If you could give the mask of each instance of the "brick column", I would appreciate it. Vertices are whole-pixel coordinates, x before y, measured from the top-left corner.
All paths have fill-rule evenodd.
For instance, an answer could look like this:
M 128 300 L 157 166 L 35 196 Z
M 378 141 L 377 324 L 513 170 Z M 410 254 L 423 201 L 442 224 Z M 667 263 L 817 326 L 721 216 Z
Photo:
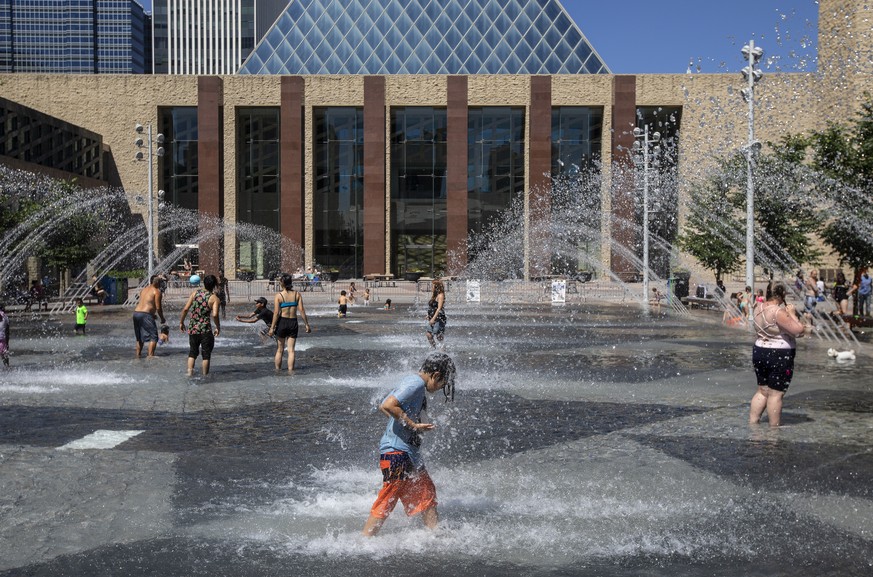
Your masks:
M 223 159 L 222 136 L 223 124 L 222 111 L 223 97 L 222 93 L 223 85 L 220 77 L 205 77 L 198 77 L 198 209 L 200 213 L 200 233 L 211 231 L 200 243 L 199 252 L 199 266 L 209 274 L 216 274 L 223 269 L 222 249 L 224 237 L 220 220 L 223 216 Z
M 551 94 L 551 76 L 533 76 L 530 80 L 529 161 L 528 225 L 527 234 L 529 248 L 528 253 L 527 274 L 534 277 L 549 274 L 551 250 L 549 246 L 548 221 L 550 216 L 551 184 L 548 174 L 551 170 L 551 115 L 552 111 Z
M 305 203 L 303 179 L 303 122 L 305 83 L 301 76 L 283 76 L 281 80 L 280 113 L 280 202 L 279 211 L 280 219 L 279 232 L 283 238 L 281 260 L 282 270 L 290 273 L 302 266 L 305 241 Z
M 468 207 L 467 173 L 468 159 L 467 135 L 468 129 L 468 78 L 464 76 L 448 76 L 447 81 L 447 137 L 448 141 L 447 164 L 447 274 L 456 276 L 463 270 L 467 263 Z
M 365 76 L 364 81 L 364 202 L 363 214 L 364 226 L 363 274 L 387 274 L 386 253 L 386 123 L 385 78 L 380 76 Z
M 613 161 L 611 194 L 612 216 L 631 223 L 634 219 L 634 180 L 632 159 L 629 152 L 634 142 L 633 129 L 636 125 L 636 77 L 632 75 L 614 76 L 613 84 L 612 131 L 612 151 Z M 611 240 L 632 250 L 637 240 L 635 231 L 630 227 L 617 224 L 613 221 L 610 227 Z M 636 269 L 628 259 L 612 247 L 610 259 L 610 269 L 623 279 L 628 279 Z

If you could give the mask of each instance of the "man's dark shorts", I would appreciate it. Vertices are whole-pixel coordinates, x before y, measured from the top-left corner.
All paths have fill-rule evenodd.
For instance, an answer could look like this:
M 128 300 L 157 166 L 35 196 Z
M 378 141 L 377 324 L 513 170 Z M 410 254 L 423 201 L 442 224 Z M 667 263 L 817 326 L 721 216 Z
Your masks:
M 759 386 L 766 386 L 772 390 L 784 392 L 788 389 L 793 375 L 794 363 L 796 349 L 765 348 L 754 345 L 753 350 L 753 364 Z
M 154 315 L 150 313 L 142 312 L 134 312 L 133 317 L 134 330 L 137 342 L 143 343 L 148 342 L 158 342 L 158 330 Z
M 214 348 L 214 335 L 211 331 L 210 332 L 202 333 L 189 334 L 189 353 L 188 357 L 197 359 L 198 351 L 204 361 L 210 360 L 212 352 Z
M 275 334 L 276 337 L 282 339 L 291 338 L 296 339 L 298 336 L 298 320 L 295 318 L 288 318 L 280 317 Z

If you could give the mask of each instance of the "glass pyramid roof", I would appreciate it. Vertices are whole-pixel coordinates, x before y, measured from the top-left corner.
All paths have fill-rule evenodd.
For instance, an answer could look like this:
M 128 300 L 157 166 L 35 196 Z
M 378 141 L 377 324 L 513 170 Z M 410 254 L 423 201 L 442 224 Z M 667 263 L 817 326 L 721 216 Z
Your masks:
M 330 74 L 577 74 L 610 72 L 558 0 L 292 0 L 288 6 L 241 67 L 239 74 L 286 74 L 305 75 Z

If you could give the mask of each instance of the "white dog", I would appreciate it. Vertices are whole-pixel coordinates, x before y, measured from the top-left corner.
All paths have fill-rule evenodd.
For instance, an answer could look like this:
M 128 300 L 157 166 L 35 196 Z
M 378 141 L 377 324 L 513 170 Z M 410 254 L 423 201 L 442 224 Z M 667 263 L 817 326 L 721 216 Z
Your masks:
M 852 361 L 856 359 L 854 350 L 840 351 L 830 348 L 828 351 L 828 356 L 835 358 L 835 360 L 840 361 Z

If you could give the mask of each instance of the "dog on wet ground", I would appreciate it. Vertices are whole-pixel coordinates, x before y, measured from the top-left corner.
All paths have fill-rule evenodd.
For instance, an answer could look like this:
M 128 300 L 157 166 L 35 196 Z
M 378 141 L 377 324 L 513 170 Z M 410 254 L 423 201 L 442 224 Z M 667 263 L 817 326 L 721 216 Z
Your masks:
M 830 348 L 828 351 L 828 356 L 833 358 L 838 361 L 854 361 L 856 357 L 854 350 L 840 351 L 835 350 L 837 349 Z

